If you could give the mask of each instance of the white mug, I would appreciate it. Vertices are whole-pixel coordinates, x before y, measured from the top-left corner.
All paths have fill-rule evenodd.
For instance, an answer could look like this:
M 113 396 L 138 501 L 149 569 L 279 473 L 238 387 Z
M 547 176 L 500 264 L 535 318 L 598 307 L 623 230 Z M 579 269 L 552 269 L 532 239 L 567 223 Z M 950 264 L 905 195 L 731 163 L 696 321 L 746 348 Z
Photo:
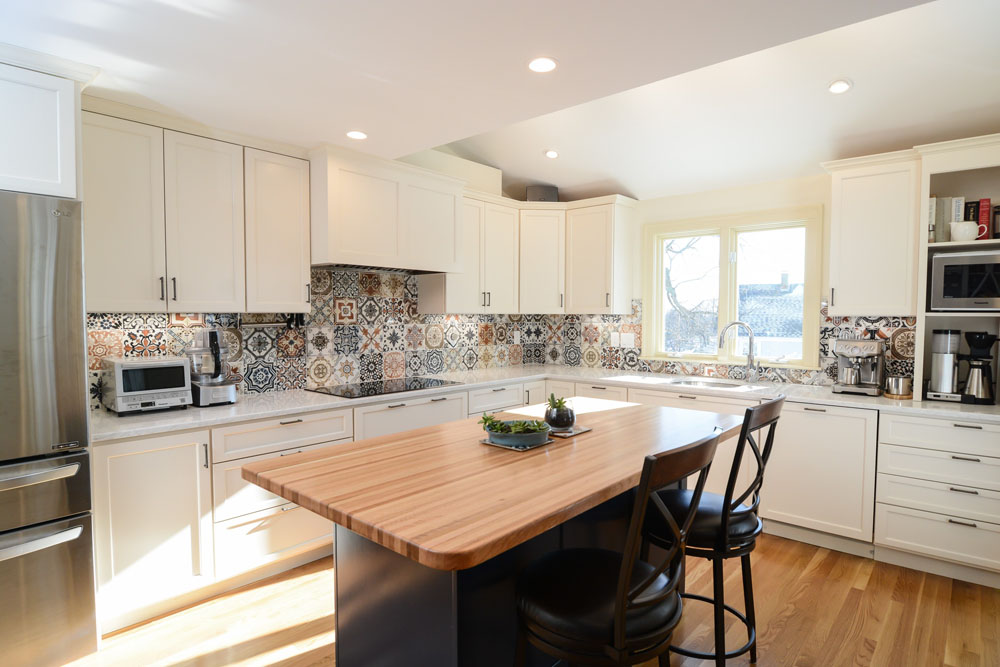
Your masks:
M 983 224 L 978 224 L 973 221 L 966 221 L 962 222 L 950 222 L 951 241 L 970 241 L 974 240 L 988 229 L 987 225 Z

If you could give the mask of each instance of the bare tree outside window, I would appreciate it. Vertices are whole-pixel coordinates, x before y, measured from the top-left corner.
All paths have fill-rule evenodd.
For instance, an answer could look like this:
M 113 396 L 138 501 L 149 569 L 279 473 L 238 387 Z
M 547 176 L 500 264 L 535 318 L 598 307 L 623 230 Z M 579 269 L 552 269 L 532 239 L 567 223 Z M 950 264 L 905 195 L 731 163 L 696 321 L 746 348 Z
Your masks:
M 714 354 L 716 350 L 715 342 L 718 330 L 719 282 L 719 235 L 696 236 L 667 239 L 662 243 L 663 261 L 663 351 L 667 353 L 686 354 Z

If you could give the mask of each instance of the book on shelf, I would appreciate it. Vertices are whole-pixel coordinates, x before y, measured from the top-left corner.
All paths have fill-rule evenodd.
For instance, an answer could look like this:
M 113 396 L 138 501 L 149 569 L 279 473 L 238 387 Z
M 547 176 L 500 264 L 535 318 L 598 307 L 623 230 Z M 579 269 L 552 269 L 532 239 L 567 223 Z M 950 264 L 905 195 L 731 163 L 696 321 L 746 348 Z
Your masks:
M 977 240 L 986 240 L 991 238 L 991 198 L 986 198 L 978 200 L 978 215 L 975 221 L 982 226 L 982 232 L 978 235 Z
M 979 217 L 979 207 L 980 203 L 979 200 L 972 200 L 970 201 L 966 201 L 965 206 L 964 214 L 961 221 L 978 221 Z
M 1000 239 L 1000 205 L 998 205 L 993 207 L 993 239 Z
M 935 204 L 935 234 L 934 241 L 939 243 L 950 241 L 950 228 L 949 224 L 952 220 L 953 209 L 952 204 L 952 198 L 948 197 L 937 197 Z
M 951 218 L 948 222 L 957 222 L 964 221 L 965 205 L 966 200 L 965 197 L 952 197 L 952 203 L 953 209 Z

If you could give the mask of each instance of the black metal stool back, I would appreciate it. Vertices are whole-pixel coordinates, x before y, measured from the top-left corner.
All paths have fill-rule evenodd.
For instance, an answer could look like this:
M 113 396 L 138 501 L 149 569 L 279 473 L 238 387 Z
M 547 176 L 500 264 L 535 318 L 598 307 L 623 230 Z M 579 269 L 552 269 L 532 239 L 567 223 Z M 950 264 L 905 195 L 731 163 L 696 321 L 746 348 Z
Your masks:
M 724 507 L 728 508 L 722 515 L 722 525 L 718 535 L 719 540 L 716 550 L 724 551 L 733 546 L 738 547 L 743 545 L 739 543 L 733 545 L 730 536 L 730 524 L 750 514 L 757 514 L 760 502 L 760 492 L 763 482 L 765 469 L 773 446 L 775 432 L 785 398 L 782 394 L 776 398 L 756 406 L 747 408 L 729 476 L 724 497 Z M 748 486 L 738 496 L 736 487 L 744 456 L 751 457 L 756 470 Z M 691 504 L 697 506 L 697 499 Z
M 718 432 L 681 448 L 650 455 L 645 458 L 642 474 L 637 488 L 619 575 L 614 621 L 614 644 L 612 648 L 617 657 L 627 653 L 627 616 L 631 611 L 658 604 L 675 593 L 683 571 L 685 542 L 696 510 L 719 439 Z M 634 568 L 642 550 L 643 540 L 643 527 L 650 504 L 657 509 L 670 529 L 671 544 L 660 562 L 650 574 L 634 585 L 630 585 Z M 686 517 L 678 523 L 655 492 L 696 474 L 698 475 L 694 490 L 694 501 Z M 666 587 L 657 589 L 654 595 L 644 595 L 661 574 L 666 574 L 670 584 Z

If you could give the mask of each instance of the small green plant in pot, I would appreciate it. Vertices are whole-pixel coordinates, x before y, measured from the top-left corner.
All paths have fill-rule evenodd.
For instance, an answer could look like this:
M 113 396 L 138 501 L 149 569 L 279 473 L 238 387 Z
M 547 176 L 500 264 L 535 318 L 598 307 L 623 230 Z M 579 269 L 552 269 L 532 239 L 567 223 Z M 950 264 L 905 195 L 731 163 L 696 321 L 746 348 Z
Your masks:
M 548 407 L 545 414 L 545 422 L 555 430 L 563 431 L 572 429 L 575 423 L 575 413 L 573 409 L 567 405 L 565 398 L 556 398 L 554 394 L 550 394 L 548 401 Z
M 493 416 L 484 413 L 479 423 L 483 425 L 483 429 L 487 432 L 490 442 L 521 447 L 525 447 L 540 444 L 547 441 L 550 427 L 546 422 L 538 420 L 518 420 L 510 421 L 500 420 Z

